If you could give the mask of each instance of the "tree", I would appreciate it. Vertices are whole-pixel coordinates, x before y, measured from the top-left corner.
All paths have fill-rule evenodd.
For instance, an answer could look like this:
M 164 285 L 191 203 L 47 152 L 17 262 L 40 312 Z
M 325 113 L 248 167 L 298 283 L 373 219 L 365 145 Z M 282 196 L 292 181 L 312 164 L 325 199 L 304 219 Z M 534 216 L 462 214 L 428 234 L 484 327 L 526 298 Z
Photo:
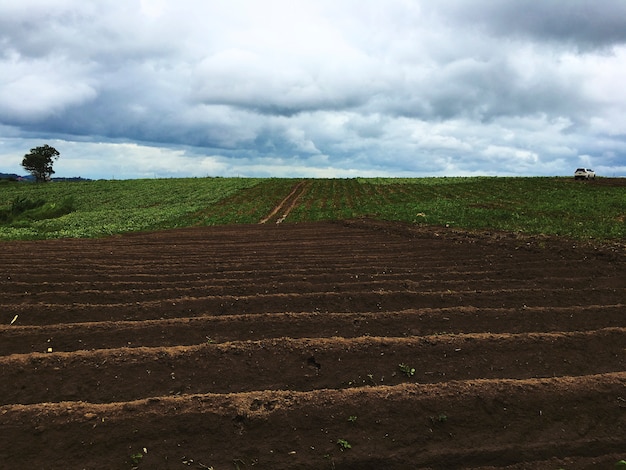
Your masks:
M 31 149 L 29 154 L 26 154 L 22 162 L 22 166 L 34 176 L 37 183 L 49 181 L 51 175 L 55 173 L 52 167 L 53 161 L 59 158 L 60 153 L 53 147 L 47 145 Z

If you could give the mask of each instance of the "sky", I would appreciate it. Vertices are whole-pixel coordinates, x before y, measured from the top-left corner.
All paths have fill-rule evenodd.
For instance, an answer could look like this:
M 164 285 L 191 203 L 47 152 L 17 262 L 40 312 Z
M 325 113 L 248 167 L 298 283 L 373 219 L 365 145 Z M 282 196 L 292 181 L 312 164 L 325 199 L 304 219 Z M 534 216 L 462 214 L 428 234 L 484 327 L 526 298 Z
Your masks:
M 626 0 L 77 0 L 0 0 L 0 172 L 25 174 L 20 161 L 30 149 L 48 143 L 62 154 L 54 164 L 55 176 L 114 179 L 223 176 L 276 177 L 568 176 L 578 167 L 592 168 L 601 176 L 626 176 Z

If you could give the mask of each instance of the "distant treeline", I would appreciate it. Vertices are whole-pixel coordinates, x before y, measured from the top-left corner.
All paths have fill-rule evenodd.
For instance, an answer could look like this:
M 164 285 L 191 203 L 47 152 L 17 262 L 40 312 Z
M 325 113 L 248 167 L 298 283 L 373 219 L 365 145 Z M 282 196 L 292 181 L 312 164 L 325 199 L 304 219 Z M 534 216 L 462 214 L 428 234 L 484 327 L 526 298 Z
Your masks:
M 16 181 L 33 182 L 35 181 L 35 178 L 31 175 L 24 176 L 12 173 L 4 173 L 0 172 L 0 180 Z M 84 178 L 80 177 L 56 177 L 51 179 L 51 181 L 65 181 L 70 182 L 91 181 L 90 179 Z

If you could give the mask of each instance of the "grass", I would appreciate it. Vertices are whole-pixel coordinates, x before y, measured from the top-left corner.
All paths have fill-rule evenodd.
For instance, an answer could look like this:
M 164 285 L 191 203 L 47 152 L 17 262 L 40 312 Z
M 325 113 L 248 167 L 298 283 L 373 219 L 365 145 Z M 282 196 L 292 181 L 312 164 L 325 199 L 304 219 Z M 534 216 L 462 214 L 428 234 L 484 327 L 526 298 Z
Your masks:
M 312 179 L 284 223 L 367 217 L 425 225 L 443 226 L 466 229 L 497 230 L 535 234 L 560 235 L 578 239 L 623 240 L 626 235 L 626 187 L 576 181 L 571 178 L 518 178 L 473 177 L 469 178 L 424 178 Z M 109 236 L 122 233 L 202 225 L 257 223 L 288 195 L 300 180 L 278 178 L 264 179 L 242 178 L 190 178 L 186 179 L 168 179 L 48 183 L 38 184 L 0 182 L 0 240 Z M 16 202 L 30 209 L 14 212 Z

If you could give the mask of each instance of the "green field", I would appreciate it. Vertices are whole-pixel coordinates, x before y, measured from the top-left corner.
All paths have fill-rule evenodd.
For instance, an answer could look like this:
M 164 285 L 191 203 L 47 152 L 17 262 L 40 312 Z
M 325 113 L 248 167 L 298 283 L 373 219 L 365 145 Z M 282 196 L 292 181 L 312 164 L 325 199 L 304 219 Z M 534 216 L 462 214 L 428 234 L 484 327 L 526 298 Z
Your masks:
M 626 186 L 608 183 L 599 179 L 593 182 L 574 181 L 570 178 L 524 178 L 473 177 L 469 178 L 363 179 L 311 179 L 284 223 L 364 217 L 467 229 L 485 229 L 566 236 L 579 239 L 618 240 L 626 236 Z M 0 240 L 37 239 L 67 237 L 98 237 L 130 232 L 202 225 L 257 223 L 288 195 L 300 179 L 205 178 L 80 182 L 57 182 L 42 184 L 0 182 Z

